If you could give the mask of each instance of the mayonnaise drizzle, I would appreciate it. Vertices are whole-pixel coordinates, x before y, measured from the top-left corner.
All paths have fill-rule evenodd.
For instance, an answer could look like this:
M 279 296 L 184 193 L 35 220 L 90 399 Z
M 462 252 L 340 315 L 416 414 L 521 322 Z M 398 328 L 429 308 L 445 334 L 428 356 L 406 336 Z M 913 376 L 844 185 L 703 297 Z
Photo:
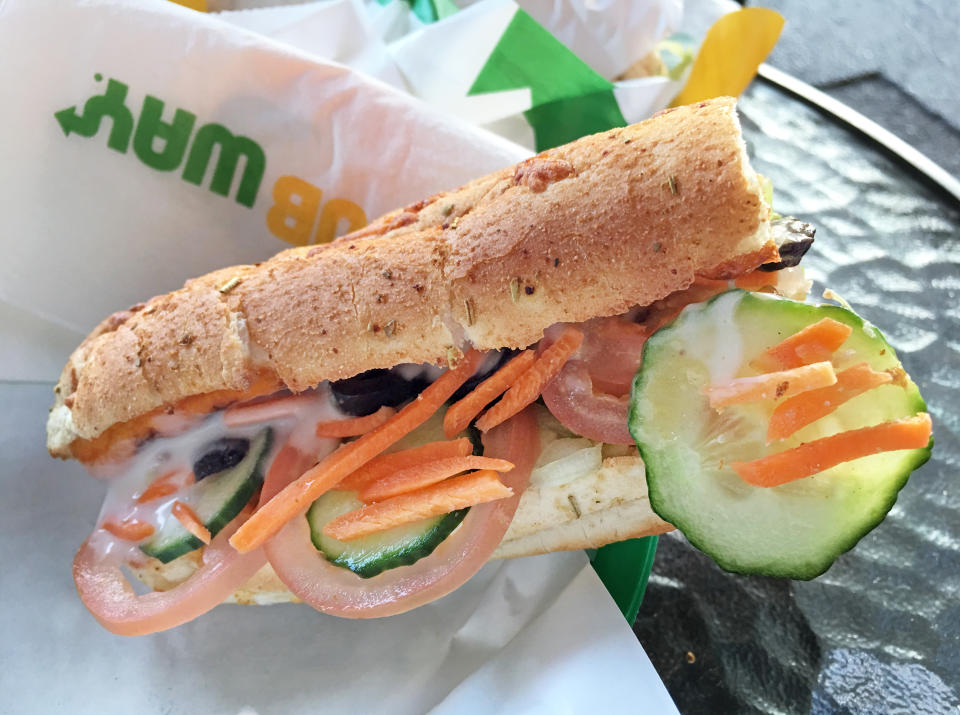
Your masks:
M 188 430 L 170 437 L 158 437 L 144 444 L 137 453 L 110 482 L 97 522 L 98 527 L 108 519 L 116 521 L 132 518 L 149 523 L 157 530 L 170 518 L 173 503 L 184 495 L 178 493 L 142 504 L 136 503 L 136 498 L 157 478 L 177 469 L 189 474 L 193 464 L 202 454 L 207 445 L 223 437 L 235 437 L 251 439 L 268 426 L 274 430 L 273 442 L 265 463 L 268 467 L 279 449 L 288 442 L 302 451 L 328 453 L 336 447 L 340 440 L 318 440 L 314 433 L 317 421 L 343 419 L 346 415 L 337 408 L 326 382 L 316 389 L 305 393 L 313 398 L 291 401 L 292 413 L 280 418 L 250 425 L 228 427 L 224 424 L 223 411 L 214 412 Z M 90 538 L 100 557 L 123 562 L 142 561 L 145 557 L 136 544 L 116 537 L 99 527 Z
M 676 322 L 677 337 L 691 347 L 696 346 L 698 357 L 707 365 L 710 375 L 710 383 L 715 384 L 728 381 L 736 376 L 743 363 L 743 343 L 739 328 L 736 323 L 736 310 L 740 303 L 741 293 L 731 292 L 719 296 L 714 300 L 710 321 L 706 320 L 703 315 L 703 304 L 692 304 L 683 311 L 698 311 L 686 320 Z

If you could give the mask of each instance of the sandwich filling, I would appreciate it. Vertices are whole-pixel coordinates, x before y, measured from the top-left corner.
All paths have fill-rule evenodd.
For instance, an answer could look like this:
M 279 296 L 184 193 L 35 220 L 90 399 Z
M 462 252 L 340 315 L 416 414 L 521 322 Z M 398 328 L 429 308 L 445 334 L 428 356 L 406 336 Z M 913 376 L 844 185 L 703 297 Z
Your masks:
M 630 385 L 639 366 L 645 340 L 687 307 L 736 286 L 803 298 L 809 285 L 798 266 L 754 272 L 729 281 L 705 280 L 653 304 L 613 317 L 551 327 L 530 349 L 467 354 L 457 368 L 445 370 L 427 365 L 402 365 L 320 385 L 297 395 L 282 391 L 236 403 L 203 416 L 164 416 L 130 459 L 105 469 L 113 474 L 97 527 L 78 555 L 75 571 L 81 596 L 106 627 L 125 634 L 157 630 L 157 618 L 143 620 L 132 607 L 120 618 L 108 603 L 119 588 L 129 591 L 119 575 L 128 568 L 172 600 L 160 621 L 166 628 L 194 615 L 201 582 L 206 602 L 227 600 L 263 567 L 271 568 L 294 596 L 338 616 L 367 617 L 401 612 L 453 590 L 491 557 L 547 551 L 537 518 L 512 520 L 523 498 L 532 513 L 545 498 L 562 494 L 575 519 L 590 518 L 592 502 L 614 509 L 625 501 L 624 494 L 646 500 L 642 466 L 626 423 Z M 296 506 L 297 516 L 252 544 L 241 539 L 259 508 L 337 455 L 390 428 L 405 410 L 422 402 L 425 394 L 459 371 L 435 410 L 314 498 Z M 620 492 L 607 500 L 577 497 L 580 481 L 590 493 L 590 477 L 616 464 L 633 476 L 612 488 Z M 215 554 L 230 556 L 233 576 L 213 581 L 205 571 L 216 570 Z M 672 528 L 650 513 L 643 534 Z M 572 542 L 567 549 L 594 544 Z
M 460 586 L 490 559 L 593 545 L 552 540 L 550 519 L 538 521 L 537 501 L 563 494 L 578 522 L 591 502 L 611 512 L 620 504 L 601 499 L 596 477 L 610 461 L 625 460 L 638 471 L 620 495 L 654 504 L 641 533 L 659 533 L 677 524 L 703 550 L 729 569 L 811 579 L 882 519 L 908 475 L 929 456 L 931 425 L 918 392 L 876 330 L 846 310 L 797 304 L 810 287 L 798 266 L 751 272 L 731 281 L 699 280 L 686 290 L 621 315 L 550 327 L 539 342 L 522 351 L 468 351 L 448 370 L 420 364 L 377 370 L 294 394 L 285 391 L 241 401 L 202 417 L 165 421 L 165 432 L 145 442 L 112 480 L 97 528 L 78 553 L 73 572 L 82 600 L 107 629 L 132 636 L 182 624 L 232 596 L 242 602 L 251 580 L 271 582 L 272 600 L 301 600 L 324 612 L 353 619 L 394 615 L 439 598 Z M 781 540 L 766 543 L 748 525 L 768 522 L 780 529 Z M 137 596 L 123 571 L 129 568 L 156 591 Z M 745 527 L 726 526 L 723 514 L 740 512 Z M 744 333 L 739 325 L 742 313 L 751 321 Z

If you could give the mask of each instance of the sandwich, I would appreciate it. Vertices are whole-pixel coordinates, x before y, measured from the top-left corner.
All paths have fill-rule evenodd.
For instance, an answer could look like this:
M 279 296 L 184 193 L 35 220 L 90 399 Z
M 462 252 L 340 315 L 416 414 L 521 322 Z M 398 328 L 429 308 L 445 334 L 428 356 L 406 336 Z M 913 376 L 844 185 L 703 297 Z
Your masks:
M 930 455 L 930 422 L 919 394 L 879 332 L 846 308 L 802 304 L 809 286 L 798 263 L 813 239 L 809 225 L 773 214 L 763 180 L 750 167 L 732 98 L 668 110 L 640 124 L 589 136 L 399 210 L 329 244 L 289 249 L 260 264 L 226 267 L 104 319 L 71 355 L 56 388 L 46 432 L 52 456 L 79 459 L 109 486 L 96 526 L 73 562 L 78 594 L 97 620 L 113 632 L 132 636 L 175 627 L 226 601 L 262 604 L 301 600 L 326 613 L 353 618 L 382 617 L 409 610 L 455 590 L 489 560 L 592 547 L 678 528 L 726 569 L 803 578 L 816 576 L 883 518 L 909 474 Z M 125 574 L 131 572 L 153 590 L 137 595 Z

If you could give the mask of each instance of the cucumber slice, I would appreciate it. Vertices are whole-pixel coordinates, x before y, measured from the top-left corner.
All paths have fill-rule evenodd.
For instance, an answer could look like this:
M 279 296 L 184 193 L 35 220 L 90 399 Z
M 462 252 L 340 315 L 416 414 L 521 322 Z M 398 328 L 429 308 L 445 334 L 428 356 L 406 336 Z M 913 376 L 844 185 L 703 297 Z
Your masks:
M 323 495 L 313 503 L 307 513 L 313 544 L 331 563 L 350 570 L 364 578 L 369 578 L 389 569 L 411 564 L 432 553 L 463 520 L 469 509 L 464 509 L 381 532 L 347 542 L 330 538 L 322 533 L 323 527 L 330 521 L 340 515 L 360 508 L 364 505 L 353 491 L 334 490 Z M 441 410 L 420 427 L 396 443 L 389 451 L 398 451 L 445 439 Z M 479 432 L 471 427 L 462 435 L 470 438 L 474 446 L 474 454 L 482 454 Z
M 655 512 L 682 531 L 690 542 L 728 571 L 810 580 L 824 572 L 840 554 L 850 549 L 885 517 L 911 472 L 929 459 L 931 448 L 887 452 L 847 462 L 807 478 L 772 488 L 751 487 L 726 465 L 737 460 L 750 460 L 842 431 L 914 415 L 925 410 L 925 403 L 909 377 L 903 385 L 889 384 L 867 391 L 785 440 L 768 446 L 764 443 L 772 405 L 762 402 L 712 409 L 702 391 L 708 385 L 755 373 L 747 364 L 767 348 L 826 316 L 852 326 L 853 333 L 835 355 L 834 365 L 839 370 L 866 360 L 876 371 L 901 367 L 895 353 L 877 329 L 850 311 L 834 306 L 815 306 L 766 295 L 735 290 L 687 308 L 673 324 L 657 332 L 645 345 L 642 365 L 633 383 L 628 425 L 646 464 L 650 501 Z
M 188 488 L 178 498 L 192 508 L 213 537 L 239 514 L 263 482 L 264 462 L 272 441 L 272 430 L 268 428 L 259 433 L 251 442 L 246 456 L 235 466 L 205 478 Z M 149 540 L 140 545 L 141 551 L 165 563 L 203 546 L 203 542 L 186 530 L 178 520 L 171 515 Z
M 316 548 L 322 552 L 331 563 L 349 569 L 363 578 L 372 577 L 388 569 L 411 564 L 428 555 L 460 524 L 468 510 L 464 509 L 391 529 L 348 542 L 330 538 L 322 533 L 323 526 L 339 515 L 358 509 L 364 505 L 353 491 L 329 491 L 312 504 L 307 514 L 312 540 Z

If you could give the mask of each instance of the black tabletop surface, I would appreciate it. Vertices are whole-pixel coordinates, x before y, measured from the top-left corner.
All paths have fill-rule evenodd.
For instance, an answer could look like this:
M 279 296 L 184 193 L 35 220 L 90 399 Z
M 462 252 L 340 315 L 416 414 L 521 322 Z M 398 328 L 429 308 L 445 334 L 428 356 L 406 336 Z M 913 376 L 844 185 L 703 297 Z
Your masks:
M 935 160 L 955 176 L 960 176 L 960 94 L 957 90 L 960 71 L 960 2 L 949 0 L 742 0 L 742 4 L 770 7 L 781 13 L 786 21 L 782 34 L 768 61 L 772 65 L 812 85 L 861 112 Z
M 808 220 L 818 226 L 817 242 L 805 262 L 817 298 L 828 285 L 883 331 L 922 390 L 934 419 L 936 444 L 931 461 L 912 476 L 886 520 L 820 578 L 807 583 L 726 574 L 676 533 L 662 537 L 646 596 L 634 629 L 682 712 L 957 713 L 960 699 L 960 407 L 960 206 L 875 145 L 827 116 L 765 83 L 754 83 L 740 104 L 754 166 L 774 181 L 776 210 Z

